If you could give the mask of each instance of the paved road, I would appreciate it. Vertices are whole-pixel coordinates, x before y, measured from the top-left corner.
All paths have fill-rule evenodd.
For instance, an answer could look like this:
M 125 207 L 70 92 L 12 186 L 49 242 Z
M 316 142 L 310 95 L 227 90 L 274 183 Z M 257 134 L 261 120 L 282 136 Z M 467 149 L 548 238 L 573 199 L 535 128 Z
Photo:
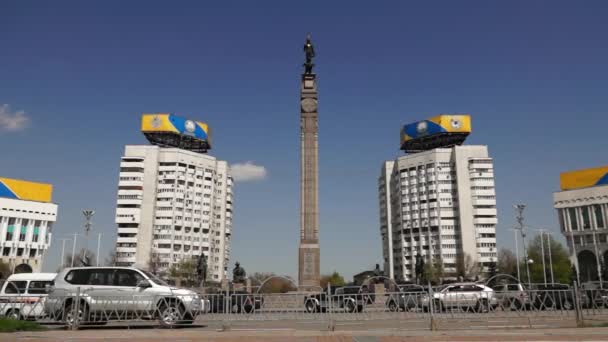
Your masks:
M 378 330 L 327 332 L 287 329 L 271 330 L 233 330 L 225 332 L 220 332 L 197 327 L 186 329 L 158 329 L 154 328 L 140 329 L 94 329 L 74 331 L 57 330 L 42 332 L 25 332 L 9 334 L 0 334 L 0 341 L 20 342 L 41 341 L 47 342 L 54 341 L 126 341 L 130 342 L 151 341 L 209 341 L 228 342 L 259 341 L 282 342 L 286 341 L 307 342 L 374 342 L 379 341 L 386 342 L 409 341 L 500 341 L 608 341 L 608 328 L 550 329 L 513 329 L 436 331 L 390 331 Z

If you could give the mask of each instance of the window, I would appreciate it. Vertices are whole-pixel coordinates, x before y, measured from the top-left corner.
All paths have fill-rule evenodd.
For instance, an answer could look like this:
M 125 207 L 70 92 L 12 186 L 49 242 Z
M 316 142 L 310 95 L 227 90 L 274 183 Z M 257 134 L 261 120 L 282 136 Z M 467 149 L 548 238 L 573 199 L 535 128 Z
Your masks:
M 596 224 L 597 228 L 604 228 L 604 219 L 602 214 L 602 209 L 601 205 L 597 204 L 593 206 L 594 208 L 596 220 Z
M 583 206 L 585 207 L 581 207 L 583 223 L 583 229 L 585 229 L 586 230 L 591 228 L 590 221 L 589 207 L 587 206 Z
M 90 270 L 86 269 L 76 269 L 78 270 L 73 270 L 69 272 L 68 273 L 65 277 L 64 280 L 69 283 L 73 285 L 83 285 L 87 284 Z
M 30 281 L 28 288 L 28 293 L 31 294 L 46 294 L 48 293 L 46 287 L 48 285 L 50 285 L 54 282 L 50 281 Z
M 12 281 L 7 283 L 6 287 L 4 292 L 7 294 L 21 294 L 25 293 L 27 282 L 25 281 Z
M 571 230 L 578 230 L 578 226 L 576 216 L 576 209 L 574 208 L 568 208 L 568 212 L 570 219 Z
M 114 270 L 110 269 L 92 269 L 89 273 L 87 284 L 97 286 L 111 286 L 113 283 L 113 278 Z
M 4 247 L 3 250 L 2 255 L 5 256 L 9 256 L 10 254 L 11 248 L 9 247 Z
M 137 286 L 138 282 L 145 279 L 141 274 L 132 270 L 122 269 L 117 271 L 114 280 L 114 286 L 120 286 L 133 287 Z

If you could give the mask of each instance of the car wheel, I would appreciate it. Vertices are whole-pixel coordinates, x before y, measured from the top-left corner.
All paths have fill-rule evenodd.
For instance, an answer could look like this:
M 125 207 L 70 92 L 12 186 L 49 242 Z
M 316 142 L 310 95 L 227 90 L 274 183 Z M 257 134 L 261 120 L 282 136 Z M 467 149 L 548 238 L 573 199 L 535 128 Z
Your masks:
M 162 303 L 159 308 L 159 322 L 161 326 L 166 327 L 172 327 L 178 324 L 183 321 L 183 310 L 180 304 L 174 301 L 172 302 Z
M 66 324 L 68 328 L 72 328 L 76 324 L 81 324 L 86 323 L 85 321 L 87 309 L 86 304 L 82 303 L 79 306 L 77 314 L 75 312 L 74 303 L 70 303 L 65 306 L 63 318 L 64 323 Z M 77 323 L 75 322 L 77 317 Z
M 444 306 L 440 299 L 436 299 L 432 301 L 434 308 L 435 312 L 443 312 L 444 310 Z
M 398 312 L 399 310 L 399 308 L 397 304 L 394 300 L 392 300 L 388 303 L 388 307 L 389 311 L 394 312 Z
M 354 302 L 350 300 L 349 300 L 345 302 L 344 305 L 345 308 L 348 313 L 352 313 L 355 312 L 356 308 L 356 306 Z
M 486 299 L 482 299 L 478 301 L 476 305 L 475 312 L 479 313 L 488 312 L 489 312 L 488 300 Z
M 22 320 L 23 318 L 20 313 L 18 309 L 11 309 L 7 311 L 6 316 L 11 319 L 18 320 Z
M 316 303 L 312 300 L 308 300 L 305 305 L 306 311 L 309 313 L 314 313 L 318 312 L 318 309 Z
M 521 300 L 517 299 L 515 299 L 510 302 L 510 309 L 512 310 L 516 310 L 518 311 L 522 309 L 523 308 L 523 304 Z

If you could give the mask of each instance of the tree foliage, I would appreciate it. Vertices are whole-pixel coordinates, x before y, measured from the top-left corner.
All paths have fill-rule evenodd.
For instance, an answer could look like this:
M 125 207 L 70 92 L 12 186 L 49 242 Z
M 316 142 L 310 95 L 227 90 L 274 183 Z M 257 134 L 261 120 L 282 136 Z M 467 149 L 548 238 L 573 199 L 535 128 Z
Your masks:
M 517 259 L 514 253 L 510 250 L 505 248 L 501 248 L 498 252 L 498 256 L 497 269 L 498 273 L 510 275 L 516 277 L 517 275 Z
M 550 239 L 552 264 L 555 282 L 562 283 L 569 283 L 571 266 L 570 259 L 567 250 L 560 242 L 556 240 L 549 234 L 544 235 L 545 268 L 545 272 L 548 283 L 551 281 L 550 274 L 549 251 L 547 239 Z M 530 277 L 532 283 L 540 283 L 544 282 L 543 271 L 543 259 L 541 245 L 541 236 L 537 234 L 528 245 L 528 257 L 533 260 L 533 263 L 529 265 L 530 269 Z M 523 274 L 521 278 L 526 278 Z
M 105 258 L 104 262 L 105 266 L 116 266 L 117 257 L 116 256 L 116 250 L 114 247 L 109 253 L 107 257 Z
M 346 283 L 345 279 L 336 271 L 335 270 L 332 274 L 328 275 L 322 275 L 320 280 L 321 286 L 322 288 L 326 288 L 329 283 L 333 287 L 337 287 L 344 286 Z
M 73 267 L 79 267 L 84 266 L 82 261 L 88 261 L 89 266 L 97 266 L 96 259 L 96 254 L 91 251 L 82 247 L 79 252 L 78 251 L 74 257 Z M 62 269 L 68 267 L 72 267 L 72 253 L 67 253 L 64 258 L 62 266 L 59 268 Z M 85 257 L 86 254 L 86 259 Z
M 11 268 L 9 264 L 1 260 L 0 261 L 0 280 L 2 280 L 8 278 L 8 276 L 12 274 Z
M 441 284 L 443 279 L 444 274 L 444 270 L 442 262 L 440 259 L 436 259 L 433 263 L 425 263 L 422 278 L 421 285 L 425 285 L 429 282 L 434 285 Z
M 478 277 L 480 273 L 480 267 L 478 263 L 474 261 L 474 259 L 467 253 L 462 253 L 457 259 L 456 268 L 457 272 L 457 276 L 461 277 L 466 280 L 472 280 Z
M 197 286 L 197 272 L 196 268 L 197 264 L 195 259 L 186 257 L 179 262 L 172 265 L 169 270 L 169 275 L 171 278 L 173 280 L 181 286 Z

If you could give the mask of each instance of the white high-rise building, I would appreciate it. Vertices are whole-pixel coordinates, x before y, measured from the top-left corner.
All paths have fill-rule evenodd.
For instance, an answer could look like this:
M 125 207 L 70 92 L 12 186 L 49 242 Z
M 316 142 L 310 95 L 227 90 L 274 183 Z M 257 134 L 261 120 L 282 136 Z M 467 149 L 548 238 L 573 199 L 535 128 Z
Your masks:
M 388 161 L 383 164 L 379 182 L 380 227 L 386 276 L 403 281 L 411 281 L 415 279 L 415 267 L 416 257 L 419 253 L 425 262 L 435 265 L 441 263 L 446 276 L 457 274 L 458 263 L 462 268 L 467 260 L 485 267 L 496 261 L 496 232 L 497 218 L 493 163 L 486 146 L 455 146 L 435 148 L 402 156 L 393 161 Z
M 232 220 L 233 183 L 227 163 L 207 154 L 176 147 L 141 145 L 128 145 L 121 160 L 116 215 L 118 230 L 116 249 L 117 265 L 131 265 L 160 272 L 167 271 L 172 265 L 188 258 L 198 258 L 202 252 L 207 258 L 208 269 L 207 281 L 221 281 L 226 278 L 230 256 L 230 244 Z M 153 137 L 148 136 L 151 129 L 157 130 L 169 121 L 174 127 L 194 130 L 193 126 L 203 124 L 186 121 L 180 125 L 181 118 L 166 114 L 144 115 L 142 129 L 152 143 L 159 143 L 163 138 L 169 143 L 175 138 L 162 132 Z M 178 136 L 177 142 L 182 143 L 187 138 Z
M 52 203 L 52 185 L 6 178 L 0 178 L 0 245 L 1 249 L 0 260 L 9 265 L 12 271 L 25 272 L 40 272 L 43 265 L 45 255 L 51 243 L 52 227 L 57 218 L 57 204 Z

